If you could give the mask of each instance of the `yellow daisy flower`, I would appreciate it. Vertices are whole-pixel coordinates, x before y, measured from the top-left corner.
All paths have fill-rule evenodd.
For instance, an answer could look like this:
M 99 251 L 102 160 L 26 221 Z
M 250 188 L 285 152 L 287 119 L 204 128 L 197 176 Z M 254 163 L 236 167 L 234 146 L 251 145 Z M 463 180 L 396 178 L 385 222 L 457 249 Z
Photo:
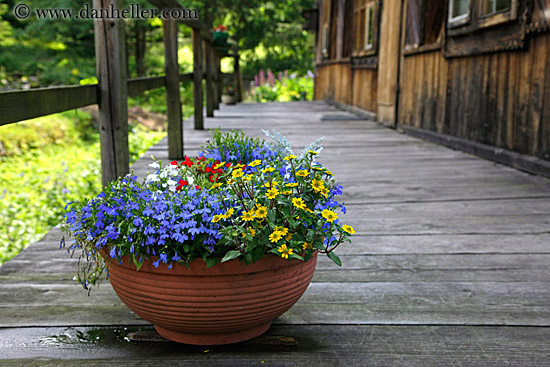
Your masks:
M 301 177 L 305 177 L 309 174 L 307 170 L 300 170 L 296 172 L 296 175 Z
M 297 187 L 298 185 L 298 183 L 287 183 L 286 186 L 292 188 Z
M 280 232 L 282 236 L 286 236 L 288 233 L 288 228 L 287 228 L 280 226 L 276 226 L 276 227 L 275 231 Z
M 326 172 L 325 170 L 325 174 L 329 176 L 332 176 L 333 175 L 331 171 L 327 170 Z
M 212 220 L 211 221 L 212 223 L 216 223 L 217 222 L 224 217 L 220 215 L 214 215 Z
M 342 228 L 344 231 L 350 234 L 355 234 L 355 232 L 354 228 L 348 225 L 343 225 Z
M 321 213 L 324 219 L 330 222 L 334 222 L 338 217 L 338 215 L 334 212 L 328 209 L 324 209 Z
M 319 153 L 317 152 L 312 150 L 308 150 L 308 153 L 313 155 L 317 155 Z
M 267 212 L 267 207 L 263 206 L 258 206 L 255 212 L 256 218 L 260 218 L 258 219 L 264 218 L 267 216 L 268 210 Z
M 235 178 L 242 177 L 244 174 L 243 170 L 239 168 L 239 169 L 234 170 L 232 173 L 232 177 Z
M 279 241 L 282 237 L 282 234 L 278 231 L 274 231 L 269 235 L 269 239 L 270 241 L 275 243 Z
M 288 259 L 289 255 L 292 255 L 293 253 L 293 249 L 289 249 L 286 244 L 282 244 L 278 249 L 278 253 L 279 251 L 281 253 L 281 257 L 284 258 Z
M 244 211 L 241 217 L 243 221 L 252 221 L 254 218 L 254 213 L 251 211 Z
M 255 229 L 253 228 L 249 228 L 248 227 L 247 232 L 243 232 L 242 235 L 243 238 L 246 237 L 246 234 L 247 233 L 250 233 L 252 237 L 254 237 L 256 233 Z
M 283 190 L 282 194 L 288 196 L 292 194 L 292 191 L 288 190 L 284 191 Z
M 241 179 L 245 182 L 249 182 L 252 178 L 252 175 L 246 175 Z
M 214 169 L 218 169 L 224 166 L 226 162 L 222 162 L 213 166 Z
M 297 157 L 294 155 L 289 155 L 285 157 L 284 156 L 283 160 L 287 161 L 295 159 Z
M 270 188 L 266 193 L 266 197 L 270 199 L 274 199 L 279 193 L 279 191 L 275 188 Z
M 291 200 L 293 204 L 296 208 L 304 210 L 306 207 L 305 201 L 301 198 L 292 198 Z
M 312 243 L 308 242 L 304 242 L 302 246 L 303 250 L 312 250 L 313 248 Z
M 261 160 L 255 160 L 249 163 L 250 168 L 251 167 L 254 167 L 260 165 L 262 163 Z
M 271 167 L 268 167 L 264 169 L 263 168 L 262 173 L 273 172 L 275 171 L 275 168 Z
M 210 188 L 212 190 L 218 188 L 222 186 L 222 183 L 218 183 L 220 182 L 216 183 Z

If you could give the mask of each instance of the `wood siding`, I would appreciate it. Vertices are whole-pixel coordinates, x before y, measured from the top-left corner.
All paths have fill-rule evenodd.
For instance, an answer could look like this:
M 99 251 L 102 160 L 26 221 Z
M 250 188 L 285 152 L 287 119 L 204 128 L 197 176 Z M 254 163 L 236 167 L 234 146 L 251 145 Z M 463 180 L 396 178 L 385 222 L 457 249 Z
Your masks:
M 447 59 L 438 51 L 406 56 L 403 61 L 403 76 L 400 81 L 399 114 L 399 121 L 406 125 L 422 128 L 539 157 L 545 159 L 550 159 L 550 70 L 548 60 L 550 52 L 550 34 L 546 33 L 529 38 L 526 51 L 505 52 Z
M 332 63 L 334 64 L 319 65 L 317 69 L 317 76 L 315 86 L 315 99 L 330 100 L 349 105 L 353 105 L 368 111 L 376 113 L 377 99 L 377 72 L 375 69 L 359 68 L 351 68 L 350 63 Z

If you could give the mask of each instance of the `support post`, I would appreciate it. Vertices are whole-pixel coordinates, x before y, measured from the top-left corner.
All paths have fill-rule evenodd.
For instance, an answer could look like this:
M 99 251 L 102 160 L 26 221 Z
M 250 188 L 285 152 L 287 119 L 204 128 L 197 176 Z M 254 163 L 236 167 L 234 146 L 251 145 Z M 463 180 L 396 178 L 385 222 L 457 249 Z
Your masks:
M 243 98 L 242 93 L 242 78 L 240 69 L 239 58 L 238 49 L 236 46 L 234 49 L 234 68 L 235 86 L 235 90 L 238 102 L 242 102 Z
M 176 20 L 169 18 L 163 20 L 164 41 L 166 86 L 166 96 L 168 131 L 168 153 L 170 159 L 183 159 L 183 131 L 182 110 L 179 83 L 178 45 L 177 24 Z
M 218 82 L 217 89 L 217 102 L 218 108 L 219 110 L 219 105 L 221 101 L 221 97 L 223 92 L 224 79 L 223 76 L 221 69 L 221 57 L 219 56 L 218 55 L 216 65 Z
M 204 128 L 203 106 L 202 85 L 203 74 L 201 62 L 202 57 L 201 52 L 202 44 L 200 30 L 198 29 L 193 29 L 192 34 L 193 56 L 193 66 L 194 98 L 194 126 L 195 130 L 203 130 Z
M 205 40 L 204 48 L 205 52 L 205 61 L 206 83 L 206 108 L 208 117 L 214 117 L 215 99 L 213 79 L 213 50 L 211 45 Z
M 126 53 L 125 38 L 125 26 L 122 19 L 107 18 L 103 19 L 94 19 L 94 31 L 96 62 L 96 70 L 98 81 L 98 88 L 99 122 L 101 153 L 102 183 L 104 187 L 114 180 L 129 173 L 128 122 L 127 89 Z M 123 4 L 121 0 L 93 0 L 93 8 L 97 10 L 110 8 L 121 9 Z

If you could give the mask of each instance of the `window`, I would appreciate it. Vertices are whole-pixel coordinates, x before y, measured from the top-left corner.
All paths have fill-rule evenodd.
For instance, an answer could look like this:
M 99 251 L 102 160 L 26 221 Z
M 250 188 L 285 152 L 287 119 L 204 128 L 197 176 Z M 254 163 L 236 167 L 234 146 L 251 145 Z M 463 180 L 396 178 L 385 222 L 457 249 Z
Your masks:
M 434 49 L 441 47 L 444 33 L 444 24 L 446 11 L 446 7 L 445 3 L 439 0 L 409 0 L 407 4 L 406 33 L 405 31 L 405 51 L 410 51 L 413 53 L 420 50 Z
M 354 6 L 353 21 L 355 30 L 354 34 L 355 36 L 353 48 L 353 56 L 361 56 L 371 54 L 376 52 L 376 45 L 378 26 L 378 8 L 377 1 L 369 0 L 354 0 Z
M 374 16 L 375 6 L 374 2 L 372 2 L 367 5 L 367 12 L 365 28 L 365 42 L 364 49 L 366 50 L 370 50 L 372 49 L 374 45 L 373 41 L 374 29 L 375 24 L 374 21 Z
M 328 33 L 329 29 L 328 24 L 324 24 L 326 25 L 323 25 L 322 34 L 322 52 L 324 56 L 328 56 Z
M 481 10 L 480 12 L 481 16 L 486 16 L 502 12 L 508 11 L 511 9 L 512 1 L 510 0 L 481 0 Z
M 461 28 L 467 32 L 475 31 L 476 29 L 495 25 L 510 21 L 516 19 L 517 15 L 518 0 L 449 0 L 449 20 L 448 24 L 449 28 Z
M 450 0 L 449 9 L 449 26 L 453 27 L 456 26 L 462 25 L 468 22 L 470 17 L 470 0 Z

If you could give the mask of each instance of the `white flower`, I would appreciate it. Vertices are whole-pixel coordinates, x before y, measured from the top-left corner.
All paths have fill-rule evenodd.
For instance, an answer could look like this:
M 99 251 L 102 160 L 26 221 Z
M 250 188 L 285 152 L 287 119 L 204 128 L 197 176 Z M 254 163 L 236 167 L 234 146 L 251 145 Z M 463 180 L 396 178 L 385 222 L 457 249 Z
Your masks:
M 146 179 L 147 184 L 148 183 L 152 182 L 156 182 L 159 181 L 159 178 L 157 174 L 149 174 Z
M 154 162 L 150 164 L 149 163 L 149 167 L 155 168 L 156 169 L 160 168 L 160 166 L 158 162 Z

